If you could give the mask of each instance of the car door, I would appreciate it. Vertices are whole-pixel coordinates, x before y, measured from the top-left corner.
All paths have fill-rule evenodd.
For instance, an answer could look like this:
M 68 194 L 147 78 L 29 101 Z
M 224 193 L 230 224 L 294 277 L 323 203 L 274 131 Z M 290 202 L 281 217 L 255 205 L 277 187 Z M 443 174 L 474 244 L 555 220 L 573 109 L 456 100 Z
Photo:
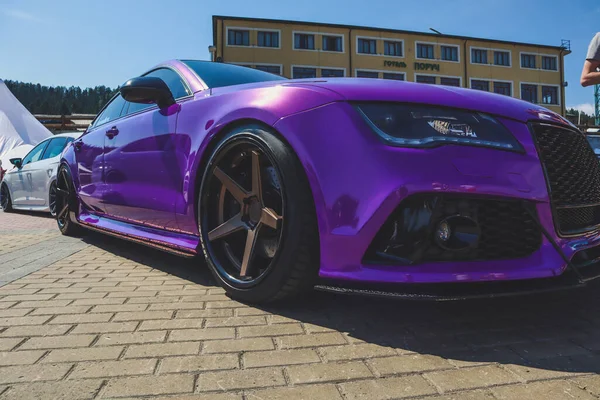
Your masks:
M 32 206 L 42 206 L 47 205 L 49 188 L 49 182 L 52 175 L 53 167 L 52 165 L 53 161 L 52 157 L 56 157 L 64 147 L 66 141 L 66 137 L 58 137 L 49 140 L 47 145 L 42 155 L 38 161 L 33 162 L 29 165 L 28 172 L 31 178 L 31 184 L 28 189 L 28 204 Z
M 112 133 L 107 138 L 105 144 L 105 160 L 106 182 L 109 193 L 107 197 L 107 214 L 136 223 L 160 227 L 176 227 L 175 214 L 176 193 L 182 193 L 182 179 L 175 152 L 176 128 L 178 113 L 178 107 L 169 107 L 170 113 L 159 109 L 156 105 L 128 103 L 125 113 L 126 117 L 113 124 L 109 124 Z M 176 71 L 167 68 L 161 68 L 144 75 L 161 78 L 165 82 L 171 91 L 175 100 L 180 102 L 191 95 L 191 91 Z
M 59 156 L 66 145 L 68 141 L 72 141 L 74 139 L 64 136 L 60 136 L 50 140 L 40 160 L 32 164 L 31 172 L 32 180 L 30 199 L 31 205 L 40 206 L 48 206 L 50 181 L 54 175 L 59 163 Z
M 45 140 L 34 147 L 22 160 L 21 168 L 14 172 L 14 175 L 10 181 L 10 187 L 12 195 L 12 201 L 15 206 L 29 206 L 36 205 L 32 198 L 33 189 L 34 185 L 32 172 L 36 169 L 36 164 L 41 158 L 50 140 Z
M 105 213 L 105 198 L 107 194 L 105 181 L 104 162 L 104 157 L 106 133 L 110 128 L 110 124 L 121 117 L 124 106 L 126 102 L 118 93 L 101 111 L 88 130 L 78 139 L 74 141 L 75 156 L 77 164 L 77 172 L 79 184 L 76 189 L 80 199 L 84 206 L 90 210 L 99 213 Z

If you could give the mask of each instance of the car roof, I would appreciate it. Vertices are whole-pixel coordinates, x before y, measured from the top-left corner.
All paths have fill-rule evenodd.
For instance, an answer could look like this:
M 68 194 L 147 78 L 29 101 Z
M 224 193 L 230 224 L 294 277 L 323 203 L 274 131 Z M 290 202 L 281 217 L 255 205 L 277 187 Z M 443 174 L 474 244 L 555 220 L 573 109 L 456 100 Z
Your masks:
M 47 140 L 57 137 L 68 137 L 77 138 L 82 135 L 83 132 L 79 132 L 78 131 L 74 132 L 66 132 L 52 135 L 51 137 L 44 139 Z

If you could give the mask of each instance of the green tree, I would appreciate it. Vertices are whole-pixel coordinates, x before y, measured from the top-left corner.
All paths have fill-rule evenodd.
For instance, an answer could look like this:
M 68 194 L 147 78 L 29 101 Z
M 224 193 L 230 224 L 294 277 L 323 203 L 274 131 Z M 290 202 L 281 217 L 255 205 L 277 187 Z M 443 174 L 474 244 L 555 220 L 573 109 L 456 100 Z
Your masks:
M 97 86 L 93 88 L 89 88 L 81 89 L 80 87 L 72 86 L 68 88 L 61 86 L 54 87 L 42 85 L 38 83 L 29 83 L 7 80 L 5 82 L 8 88 L 23 105 L 33 114 L 60 114 L 67 115 L 72 113 L 95 114 L 108 102 L 116 90 L 105 86 Z

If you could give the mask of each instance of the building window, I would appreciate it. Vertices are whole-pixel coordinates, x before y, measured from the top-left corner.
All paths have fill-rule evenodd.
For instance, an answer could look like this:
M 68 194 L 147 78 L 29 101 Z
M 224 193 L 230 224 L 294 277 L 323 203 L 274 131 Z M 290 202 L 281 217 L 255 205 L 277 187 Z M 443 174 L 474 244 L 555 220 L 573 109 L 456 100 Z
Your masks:
M 503 66 L 510 66 L 510 53 L 506 51 L 494 51 L 494 65 Z
M 321 69 L 321 77 L 343 77 L 345 76 L 344 71 L 345 70 L 335 69 Z
M 296 49 L 309 50 L 314 50 L 315 48 L 315 39 L 313 34 L 307 34 L 295 33 L 294 36 L 294 48 Z
M 378 72 L 368 71 L 363 71 L 359 70 L 356 72 L 356 76 L 360 78 L 377 78 L 379 77 Z
M 417 43 L 417 58 L 426 59 L 434 59 L 434 46 L 430 44 L 427 44 Z
M 279 32 L 259 31 L 257 35 L 257 43 L 258 47 L 262 47 L 277 48 L 279 47 Z
M 358 50 L 357 48 L 358 53 L 363 54 L 376 54 L 376 40 L 372 39 L 367 39 L 359 38 L 358 41 Z
M 276 65 L 258 65 L 257 64 L 256 69 L 266 72 L 278 75 L 281 75 L 281 67 Z
M 402 57 L 403 55 L 403 49 L 402 42 L 396 41 L 386 41 L 388 40 L 384 41 L 384 54 L 388 56 Z
M 404 81 L 405 79 L 405 75 L 402 73 L 383 73 L 383 79 L 395 80 L 399 80 Z
M 521 54 L 521 67 L 524 68 L 528 68 L 535 69 L 536 67 L 536 56 L 533 54 Z
M 483 49 L 471 49 L 471 62 L 477 64 L 488 64 L 487 54 L 487 50 Z
M 460 80 L 459 78 L 455 78 L 441 77 L 440 80 L 440 84 L 442 85 L 449 86 L 460 87 Z
M 553 105 L 557 105 L 559 104 L 558 99 L 558 88 L 553 86 L 542 86 L 542 103 L 544 104 Z
M 417 75 L 416 76 L 416 81 L 417 83 L 436 84 L 436 78 L 435 76 Z
M 489 81 L 481 80 L 471 80 L 471 88 L 477 90 L 485 91 L 489 91 Z
M 302 67 L 293 67 L 292 74 L 294 79 L 316 78 L 316 68 Z
M 228 30 L 228 45 L 243 46 L 249 46 L 249 31 L 245 30 L 236 30 L 230 29 L 232 30 Z
M 553 56 L 542 56 L 542 69 L 545 70 L 557 71 L 557 58 Z
M 522 84 L 521 87 L 521 99 L 527 101 L 537 104 L 538 103 L 537 86 L 537 85 L 526 84 Z
M 510 96 L 512 95 L 512 84 L 508 82 L 494 82 L 493 85 L 494 89 L 494 93 Z
M 441 59 L 445 61 L 451 61 L 458 62 L 458 47 L 454 46 L 448 46 L 442 45 L 441 48 Z
M 343 51 L 342 38 L 341 36 L 329 36 L 323 35 L 322 38 L 322 50 L 325 51 L 337 52 L 341 52 Z

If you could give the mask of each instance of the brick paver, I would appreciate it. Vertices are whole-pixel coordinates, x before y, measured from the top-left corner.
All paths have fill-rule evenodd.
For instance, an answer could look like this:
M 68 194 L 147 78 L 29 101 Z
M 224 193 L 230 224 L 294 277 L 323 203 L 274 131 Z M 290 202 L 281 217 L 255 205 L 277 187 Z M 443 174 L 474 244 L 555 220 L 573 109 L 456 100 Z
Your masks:
M 0 377 L 0 400 L 13 399 L 209 399 L 219 400 L 280 399 L 438 399 L 599 399 L 600 393 L 600 293 L 597 286 L 586 291 L 521 298 L 470 302 L 436 303 L 399 302 L 313 293 L 296 303 L 278 306 L 254 307 L 229 299 L 201 264 L 91 233 L 80 239 L 62 238 L 54 228 L 54 221 L 38 215 L 0 213 L 0 273 L 11 278 L 0 282 Z

